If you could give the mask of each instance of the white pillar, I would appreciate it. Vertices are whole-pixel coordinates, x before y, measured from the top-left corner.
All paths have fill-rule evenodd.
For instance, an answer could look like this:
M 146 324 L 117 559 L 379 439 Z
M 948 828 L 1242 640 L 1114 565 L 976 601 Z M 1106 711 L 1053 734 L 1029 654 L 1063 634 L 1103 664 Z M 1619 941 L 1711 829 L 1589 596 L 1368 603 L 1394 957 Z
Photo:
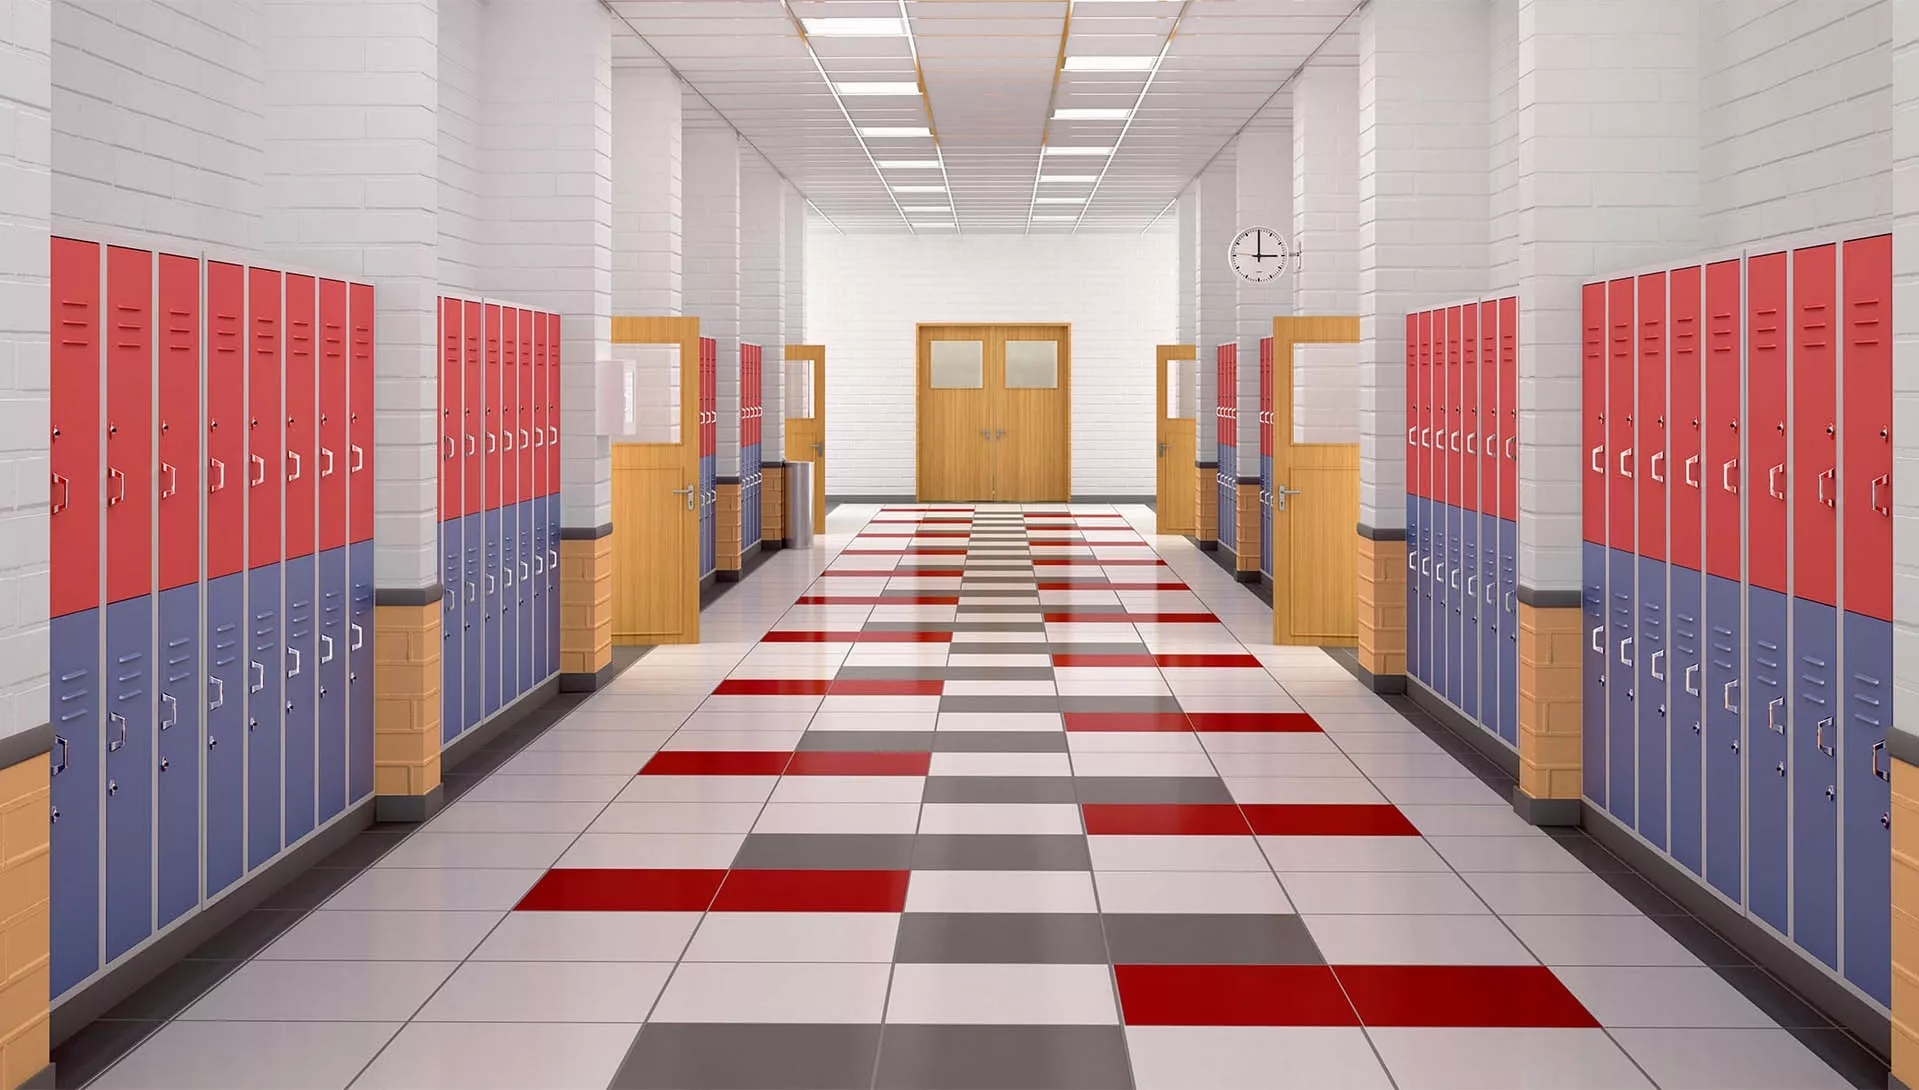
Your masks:
M 809 211 L 806 198 L 789 183 L 783 192 L 786 205 L 783 222 L 785 234 L 785 292 L 783 344 L 808 344 L 806 328 L 805 254 Z
M 1196 269 L 1199 186 L 1195 185 L 1178 196 L 1176 209 L 1178 240 L 1177 244 L 1178 286 L 1178 342 L 1184 344 L 1194 343 L 1196 327 L 1197 292 L 1197 267 Z
M 1228 145 L 1205 171 L 1196 185 L 1199 201 L 1195 256 L 1196 267 L 1195 344 L 1198 358 L 1199 396 L 1196 407 L 1197 461 L 1208 464 L 1216 462 L 1217 431 L 1214 414 L 1219 402 L 1215 364 L 1218 346 L 1238 342 L 1237 279 L 1228 262 L 1229 245 L 1237 230 L 1236 149 Z
M 782 405 L 784 306 L 785 197 L 786 181 L 763 156 L 743 143 L 740 150 L 741 340 L 762 347 L 762 407 Z M 779 460 L 784 447 L 780 413 L 762 413 L 762 460 Z
M 613 314 L 627 316 L 676 316 L 683 313 L 683 168 L 682 88 L 678 80 L 658 62 L 623 61 L 613 71 Z
M 701 335 L 716 339 L 718 373 L 716 386 L 718 406 L 715 473 L 722 478 L 738 477 L 740 467 L 739 432 L 739 371 L 741 264 L 740 148 L 737 134 L 698 100 L 684 99 L 685 242 L 684 302 L 686 314 L 700 318 Z
M 1238 215 L 1234 232 L 1255 226 L 1269 227 L 1284 239 L 1292 235 L 1293 204 L 1292 179 L 1293 139 L 1291 123 L 1262 116 L 1255 118 L 1237 140 L 1236 181 Z M 1257 417 L 1260 391 L 1259 355 L 1260 341 L 1272 335 L 1274 317 L 1292 314 L 1294 270 L 1290 266 L 1271 280 L 1259 284 L 1234 276 L 1237 293 L 1238 331 L 1238 403 L 1241 407 L 1241 451 L 1238 476 L 1242 482 L 1259 478 Z M 1223 263 L 1227 261 L 1224 251 L 1216 258 Z
M 1293 89 L 1292 237 L 1301 254 L 1292 282 L 1294 314 L 1347 315 L 1359 313 L 1359 214 L 1358 203 L 1359 69 L 1349 65 L 1312 65 L 1302 72 Z

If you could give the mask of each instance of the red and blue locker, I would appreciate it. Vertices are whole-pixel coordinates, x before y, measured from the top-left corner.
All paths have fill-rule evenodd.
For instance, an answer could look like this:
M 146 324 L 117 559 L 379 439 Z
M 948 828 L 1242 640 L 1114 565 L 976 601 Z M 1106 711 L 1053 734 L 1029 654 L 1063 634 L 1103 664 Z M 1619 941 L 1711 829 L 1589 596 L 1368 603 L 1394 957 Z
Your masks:
M 376 297 L 371 284 L 348 284 L 347 490 L 349 610 L 347 656 L 348 803 L 371 796 L 374 784 L 374 613 L 376 604 L 374 554 L 374 386 L 376 331 Z
M 207 658 L 205 845 L 206 892 L 210 896 L 223 892 L 246 873 L 247 688 L 250 678 L 247 602 L 248 498 L 250 476 L 248 461 L 247 275 L 243 265 L 210 260 L 205 263 L 207 353 L 205 365 L 206 539 L 205 641 Z
M 761 443 L 763 346 L 742 343 L 741 348 L 741 416 L 740 425 L 741 447 L 740 480 L 742 533 L 741 538 L 743 550 L 761 541 L 763 516 L 761 500 L 763 451 Z
M 1216 540 L 1220 546 L 1230 551 L 1237 549 L 1237 429 L 1238 373 L 1236 344 L 1221 344 L 1216 347 L 1216 379 L 1217 389 L 1216 422 L 1216 479 L 1217 527 Z
M 352 642 L 352 606 L 348 544 L 350 476 L 349 286 L 341 280 L 321 279 L 318 286 L 318 369 L 315 395 L 317 456 L 315 489 L 318 623 L 315 642 L 316 822 L 322 825 L 346 809 L 349 797 L 349 660 Z
M 1419 365 L 1419 314 L 1407 314 L 1405 322 L 1405 419 L 1407 428 L 1405 445 L 1407 574 L 1407 641 L 1408 673 L 1422 677 L 1424 670 L 1424 629 L 1421 605 L 1423 589 L 1420 562 L 1425 553 L 1423 535 L 1424 485 L 1422 477 L 1423 456 L 1419 439 L 1421 428 L 1421 373 Z
M 700 548 L 700 575 L 703 580 L 717 571 L 716 533 L 717 475 L 716 459 L 717 445 L 717 340 L 703 337 L 700 341 L 699 397 L 699 432 L 700 499 L 699 522 Z
M 561 594 L 560 588 L 561 492 L 561 454 L 560 431 L 562 341 L 562 324 L 559 314 L 547 314 L 547 367 L 545 379 L 546 444 L 544 462 L 546 474 L 544 484 L 546 538 L 547 586 L 545 621 L 546 634 L 546 655 L 542 671 L 543 677 L 558 674 L 560 662 Z
M 1689 266 L 1666 273 L 1666 313 L 1669 368 L 1666 374 L 1665 477 L 1667 548 L 1666 646 L 1670 659 L 1664 677 L 1670 785 L 1667 818 L 1669 852 L 1677 862 L 1696 874 L 1704 876 L 1705 681 L 1704 566 L 1702 539 L 1704 528 L 1704 348 L 1702 314 L 1705 277 L 1703 266 Z
M 1274 338 L 1266 337 L 1259 341 L 1259 408 L 1258 423 L 1260 454 L 1260 500 L 1261 522 L 1260 569 L 1270 581 L 1273 573 L 1274 481 L 1273 477 L 1274 371 Z
M 284 385 L 286 478 L 284 529 L 284 594 L 285 640 L 283 654 L 285 718 L 283 776 L 284 802 L 283 842 L 297 841 L 314 827 L 316 811 L 317 591 L 317 399 L 318 373 L 316 356 L 317 284 L 312 276 L 287 274 L 283 280 L 285 344 Z
M 1704 466 L 1706 575 L 1704 580 L 1706 724 L 1702 742 L 1705 753 L 1705 864 L 1707 881 L 1723 895 L 1743 904 L 1745 865 L 1743 720 L 1744 628 L 1743 598 L 1745 521 L 1741 482 L 1741 467 L 1744 370 L 1743 261 L 1731 260 L 1711 263 L 1705 270 L 1703 303 L 1706 321 Z
M 282 674 L 285 661 L 282 604 L 283 527 L 287 456 L 284 431 L 282 333 L 283 273 L 249 267 L 247 309 L 248 439 L 247 625 L 246 629 L 247 777 L 246 870 L 251 871 L 269 862 L 283 846 L 281 780 L 285 721 L 282 717 Z
M 200 590 L 201 490 L 197 487 L 201 425 L 201 263 L 190 257 L 162 253 L 157 260 L 156 321 L 158 501 L 157 506 L 157 644 L 159 655 L 155 829 L 157 925 L 164 926 L 195 908 L 200 900 L 200 750 L 201 632 Z

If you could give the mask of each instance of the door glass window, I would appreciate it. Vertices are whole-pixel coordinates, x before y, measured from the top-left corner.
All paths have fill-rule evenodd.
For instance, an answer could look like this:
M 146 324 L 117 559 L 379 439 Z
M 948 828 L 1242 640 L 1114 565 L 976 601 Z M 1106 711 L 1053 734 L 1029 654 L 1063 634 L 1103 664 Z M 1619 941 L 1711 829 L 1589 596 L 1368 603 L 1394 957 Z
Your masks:
M 983 341 L 936 340 L 931 342 L 931 387 L 935 389 L 983 389 Z
M 785 416 L 790 419 L 809 419 L 814 417 L 814 361 L 810 359 L 785 360 L 786 377 L 785 386 Z
M 598 408 L 600 430 L 618 442 L 678 444 L 681 439 L 681 347 L 676 344 L 615 344 L 611 346 L 612 362 L 600 366 L 601 386 Z
M 1194 417 L 1197 392 L 1198 365 L 1196 360 L 1168 360 L 1166 364 L 1167 404 L 1167 415 L 1169 419 L 1190 419 Z
M 1058 385 L 1058 342 L 1053 340 L 1007 340 L 1005 347 L 1006 389 L 1055 389 Z

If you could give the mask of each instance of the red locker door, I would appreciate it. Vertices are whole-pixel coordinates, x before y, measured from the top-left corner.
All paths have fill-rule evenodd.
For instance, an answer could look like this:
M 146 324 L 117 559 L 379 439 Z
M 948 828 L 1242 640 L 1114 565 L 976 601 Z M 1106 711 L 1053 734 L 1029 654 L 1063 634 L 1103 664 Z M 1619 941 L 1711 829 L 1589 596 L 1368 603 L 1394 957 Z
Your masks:
M 1755 585 L 1783 593 L 1788 589 L 1786 548 L 1788 521 L 1786 466 L 1788 459 L 1787 407 L 1788 403 L 1787 334 L 1788 255 L 1781 252 L 1749 258 L 1747 273 L 1747 304 L 1749 329 L 1747 409 L 1746 415 L 1748 487 L 1747 528 L 1754 546 L 1748 559 L 1748 578 Z
M 1434 376 L 1436 372 L 1433 328 L 1435 312 L 1428 311 L 1418 314 L 1418 361 L 1420 394 L 1419 471 L 1421 495 L 1433 500 L 1439 499 L 1435 435 L 1439 411 L 1438 402 L 1440 385 Z
M 547 349 L 549 362 L 547 376 L 547 489 L 550 494 L 559 493 L 561 485 L 560 436 L 561 416 L 561 322 L 559 314 L 549 314 L 544 317 L 547 324 Z
M 1584 458 L 1582 506 L 1585 542 L 1607 545 L 1608 411 L 1607 401 L 1606 320 L 1607 291 L 1605 283 L 1587 283 L 1582 290 L 1582 409 Z
M 518 435 L 516 440 L 519 457 L 517 499 L 528 500 L 538 494 L 534 476 L 535 450 L 532 437 L 534 433 L 533 393 L 535 388 L 534 324 L 536 315 L 530 311 L 520 311 L 518 315 L 519 325 L 517 378 L 519 386 L 517 398 Z
M 464 513 L 464 490 L 461 470 L 466 460 L 463 451 L 465 404 L 463 393 L 464 362 L 463 355 L 462 306 L 459 300 L 443 297 L 440 301 L 441 340 L 439 397 L 440 417 L 440 517 L 443 521 L 459 517 Z
M 1517 439 L 1518 433 L 1517 364 L 1518 318 L 1516 297 L 1507 297 L 1498 301 L 1499 385 L 1500 408 L 1502 427 L 1500 443 L 1501 469 L 1500 500 L 1500 518 L 1517 521 Z
M 50 355 L 50 615 L 56 617 L 98 607 L 102 599 L 98 558 L 101 541 L 102 476 L 101 327 L 101 250 L 97 244 L 55 237 L 51 240 L 50 263 L 51 334 Z
M 1744 375 L 1741 360 L 1741 262 L 1732 260 L 1715 263 L 1705 269 L 1704 307 L 1707 339 L 1703 358 L 1705 399 L 1704 460 L 1701 486 L 1705 493 L 1706 566 L 1709 574 L 1737 582 L 1741 579 L 1742 520 L 1740 495 L 1745 468 L 1741 463 L 1741 400 Z
M 248 427 L 246 333 L 246 276 L 242 266 L 221 262 L 206 263 L 207 358 L 206 363 L 206 440 L 207 462 L 206 567 L 209 580 L 237 573 L 245 569 L 247 540 L 246 499 Z
M 374 495 L 372 461 L 374 453 L 375 291 L 371 285 L 354 283 L 348 287 L 348 323 L 349 329 L 347 454 L 348 470 L 349 542 L 371 541 L 374 533 Z
M 347 284 L 337 280 L 319 281 L 319 323 L 320 335 L 318 436 L 319 546 L 322 551 L 340 547 L 347 542 L 348 502 L 347 479 L 350 473 L 347 347 L 348 329 Z
M 1405 462 L 1406 485 L 1409 496 L 1420 496 L 1418 437 L 1420 424 L 1418 348 L 1419 324 L 1417 314 L 1408 313 L 1405 320 L 1405 419 L 1406 429 Z
M 1478 308 L 1475 304 L 1460 308 L 1461 429 L 1462 437 L 1460 457 L 1462 468 L 1462 490 L 1460 504 L 1465 510 L 1476 513 L 1480 510 L 1480 476 L 1479 437 L 1480 429 Z
M 1435 332 L 1441 356 L 1435 373 L 1442 385 L 1439 425 L 1434 441 L 1441 442 L 1441 500 L 1450 505 L 1460 504 L 1462 490 L 1459 451 L 1459 423 L 1461 415 L 1459 332 L 1459 307 L 1448 307 L 1435 318 Z
M 462 302 L 462 349 L 464 361 L 462 388 L 464 403 L 461 441 L 463 453 L 462 481 L 465 495 L 464 512 L 468 515 L 480 513 L 484 506 L 484 451 L 492 442 L 486 395 L 486 374 L 483 359 L 485 335 L 482 305 L 476 302 Z
M 1503 419 L 1500 406 L 1497 302 L 1485 301 L 1478 305 L 1474 321 L 1478 332 L 1479 434 L 1481 489 L 1479 510 L 1497 514 L 1503 510 L 1500 492 L 1503 475 L 1500 434 Z
M 1644 479 L 1637 482 L 1639 554 L 1658 561 L 1666 560 L 1666 522 L 1669 469 L 1666 450 L 1667 348 L 1667 276 L 1664 272 L 1639 276 L 1637 286 L 1637 340 L 1638 358 L 1635 463 L 1644 468 Z
M 502 313 L 499 305 L 487 304 L 484 308 L 485 391 L 483 400 L 485 411 L 485 505 L 488 510 L 499 509 L 503 498 L 503 438 Z
M 1670 561 L 1697 570 L 1701 568 L 1702 497 L 1701 488 L 1704 481 L 1702 381 L 1700 340 L 1701 268 L 1691 267 L 1673 271 L 1668 278 L 1668 315 L 1670 364 L 1667 421 Z
M 201 494 L 197 481 L 201 424 L 201 363 L 200 340 L 201 303 L 200 262 L 194 258 L 162 253 L 158 260 L 159 362 L 158 388 L 159 450 L 159 587 L 163 590 L 195 583 L 199 575 L 202 532 L 200 518 Z
M 518 445 L 519 382 L 520 360 L 519 356 L 520 310 L 504 306 L 501 310 L 501 382 L 499 403 L 502 459 L 501 505 L 510 506 L 520 501 L 520 457 Z
M 1792 437 L 1793 474 L 1799 486 L 1791 490 L 1793 595 L 1833 606 L 1838 605 L 1837 428 L 1838 373 L 1835 322 L 1838 314 L 1837 247 L 1827 245 L 1796 251 L 1792 258 L 1793 363 L 1792 394 L 1794 421 Z
M 248 465 L 249 502 L 248 567 L 255 568 L 281 561 L 281 526 L 284 454 L 282 404 L 282 278 L 279 272 L 249 267 L 249 380 Z
M 284 376 L 286 467 L 285 555 L 290 559 L 310 555 L 316 546 L 317 408 L 317 283 L 311 275 L 287 274 L 284 279 L 287 346 Z
M 105 526 L 107 550 L 107 600 L 116 602 L 152 593 L 152 536 L 156 479 L 152 455 L 154 405 L 153 390 L 154 346 L 153 324 L 154 254 L 148 252 L 110 246 L 106 257 L 106 432 L 107 502 Z
M 1607 346 L 1608 544 L 1615 549 L 1633 551 L 1636 547 L 1636 479 L 1642 459 L 1634 447 L 1635 374 L 1636 358 L 1634 333 L 1635 281 L 1624 277 L 1608 283 L 1607 316 Z
M 1892 620 L 1891 417 L 1893 359 L 1891 342 L 1892 236 L 1883 235 L 1845 242 L 1843 272 L 1845 296 L 1844 415 L 1844 516 L 1845 609 L 1887 621 Z
M 547 323 L 545 314 L 534 313 L 532 317 L 533 366 L 532 371 L 532 419 L 533 465 L 531 495 L 537 497 L 547 494 L 547 420 L 546 397 L 548 364 Z

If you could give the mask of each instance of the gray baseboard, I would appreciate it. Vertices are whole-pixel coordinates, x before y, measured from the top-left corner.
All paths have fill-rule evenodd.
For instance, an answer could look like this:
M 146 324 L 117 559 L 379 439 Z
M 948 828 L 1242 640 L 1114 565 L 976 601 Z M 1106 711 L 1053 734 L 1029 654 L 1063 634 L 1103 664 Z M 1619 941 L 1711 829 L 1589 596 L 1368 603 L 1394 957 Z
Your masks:
M 1496 765 L 1509 777 L 1518 778 L 1518 756 L 1516 750 L 1508 747 L 1490 732 L 1469 720 L 1442 697 L 1416 678 L 1408 677 L 1406 683 L 1408 696 L 1424 711 L 1448 730 Z

